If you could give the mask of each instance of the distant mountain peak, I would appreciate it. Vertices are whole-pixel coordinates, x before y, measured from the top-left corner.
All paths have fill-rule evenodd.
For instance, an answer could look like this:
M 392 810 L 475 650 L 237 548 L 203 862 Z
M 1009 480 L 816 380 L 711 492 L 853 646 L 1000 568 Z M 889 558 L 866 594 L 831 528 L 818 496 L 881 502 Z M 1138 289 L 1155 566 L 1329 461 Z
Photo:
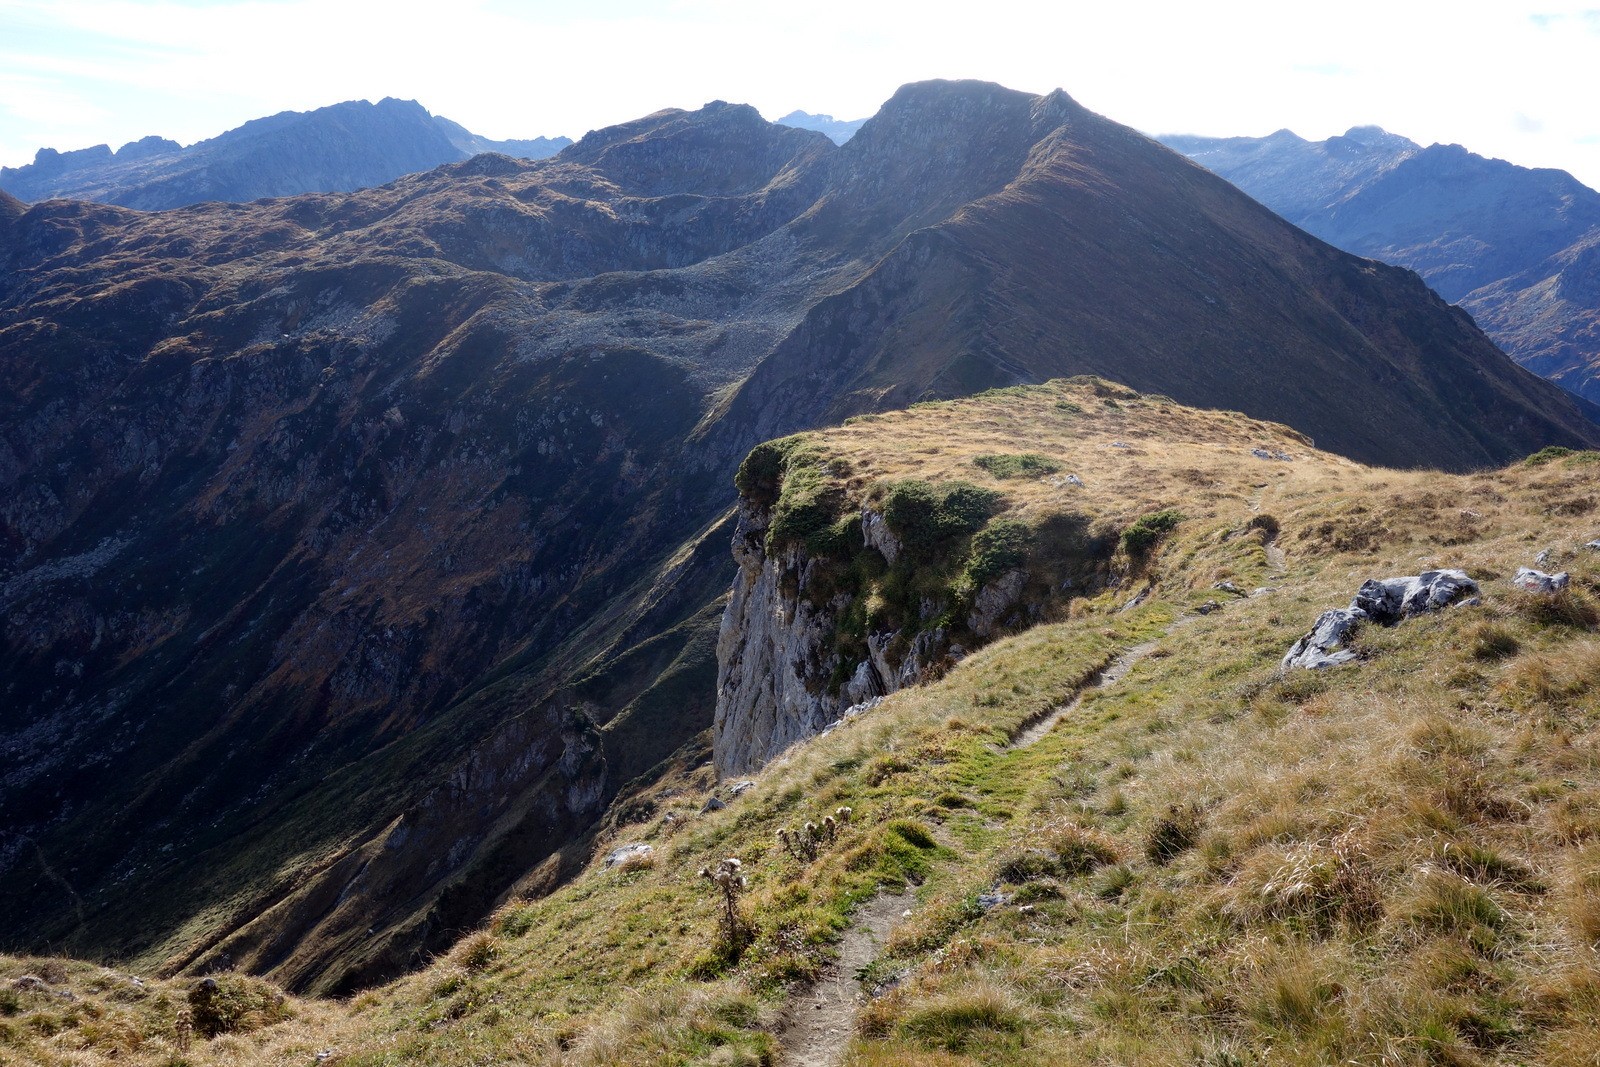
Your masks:
M 1324 240 L 1345 250 L 1416 270 L 1445 299 L 1460 303 L 1516 361 L 1590 400 L 1600 401 L 1599 301 L 1590 295 L 1598 289 L 1585 283 L 1582 251 L 1600 240 L 1600 195 L 1564 171 L 1524 167 L 1481 156 L 1458 144 L 1434 144 L 1427 147 L 1373 125 L 1362 125 L 1322 142 L 1288 141 L 1277 134 L 1264 138 L 1167 137 L 1165 143 L 1231 181 L 1275 211 Z
M 840 120 L 829 114 L 822 113 L 814 114 L 798 109 L 776 120 L 777 124 L 790 127 L 812 130 L 823 133 L 837 144 L 843 144 L 851 138 L 867 120 L 866 119 Z
M 67 197 L 156 211 L 211 200 L 237 202 L 309 192 L 342 192 L 384 184 L 408 173 L 428 170 L 487 151 L 529 159 L 546 158 L 572 142 L 565 138 L 498 141 L 480 136 L 451 121 L 433 116 L 416 100 L 384 97 L 376 103 L 351 99 L 307 112 L 286 111 L 255 119 L 186 148 L 169 139 L 151 135 L 127 144 L 114 154 L 106 144 L 68 152 L 42 147 L 31 166 L 0 169 L 0 186 L 26 202 Z

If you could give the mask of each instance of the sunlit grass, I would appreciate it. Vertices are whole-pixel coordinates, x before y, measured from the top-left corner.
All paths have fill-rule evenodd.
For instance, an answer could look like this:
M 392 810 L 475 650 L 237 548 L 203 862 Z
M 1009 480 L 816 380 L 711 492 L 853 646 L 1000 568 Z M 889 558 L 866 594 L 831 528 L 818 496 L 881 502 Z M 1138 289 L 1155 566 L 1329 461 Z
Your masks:
M 1120 528 L 1167 508 L 1184 518 L 1126 581 L 971 654 L 946 675 L 787 753 L 723 810 L 704 812 L 704 774 L 663 780 L 599 836 L 598 852 L 632 841 L 654 846 L 650 861 L 588 871 L 544 898 L 506 901 L 486 927 L 411 976 L 343 1002 L 286 1000 L 287 1017 L 178 1049 L 177 1020 L 190 980 L 132 984 L 91 965 L 0 959 L 0 1053 L 47 1065 L 165 1064 L 332 1063 L 764 1063 L 778 1054 L 788 998 L 824 968 L 855 907 L 884 888 L 912 888 L 917 901 L 884 945 L 846 1062 L 857 1065 L 1096 1063 L 1590 1063 L 1600 1054 L 1600 639 L 1592 617 L 1600 596 L 1600 518 L 1564 505 L 1577 483 L 1571 457 L 1468 476 L 1369 469 L 1310 449 L 1291 433 L 1232 414 L 1189 411 L 1103 384 L 1074 382 L 860 419 L 810 438 L 862 500 L 888 481 L 987 478 L 974 456 L 1041 456 L 994 480 L 1007 514 L 1036 524 L 1065 509 Z M 1360 633 L 1361 662 L 1322 673 L 1279 673 L 1278 658 L 1324 609 L 1345 604 L 1363 580 L 1461 566 L 1484 585 L 1484 604 Z M 735 855 L 752 883 L 740 901 L 754 937 L 736 956 L 713 953 L 719 902 L 698 869 Z M 1022 727 L 1076 696 L 1117 656 L 1152 640 L 1156 646 L 1029 748 L 1009 746 Z M 1545 548 L 1574 585 L 1559 602 L 1517 594 L 1505 579 Z M 775 835 L 846 808 L 853 816 L 813 859 L 797 859 Z M 77 1000 L 12 986 L 14 978 L 46 968 Z M 1282 573 L 1266 557 L 1273 534 L 1288 555 Z M 1252 457 L 1255 445 L 1293 454 L 1292 463 Z M 1146 584 L 1152 594 L 1137 610 L 1120 610 Z M 1176 621 L 1213 599 L 1221 610 Z

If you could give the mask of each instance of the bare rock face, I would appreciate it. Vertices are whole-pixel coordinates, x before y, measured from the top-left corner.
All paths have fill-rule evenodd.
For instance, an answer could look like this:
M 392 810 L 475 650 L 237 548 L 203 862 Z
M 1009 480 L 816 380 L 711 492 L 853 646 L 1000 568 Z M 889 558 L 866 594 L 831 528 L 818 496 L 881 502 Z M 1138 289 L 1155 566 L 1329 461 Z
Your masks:
M 733 543 L 739 569 L 721 625 L 718 643 L 718 698 L 713 729 L 714 764 L 720 778 L 755 770 L 789 745 L 820 732 L 851 701 L 840 694 L 827 694 L 824 684 L 835 666 L 831 643 L 844 602 L 829 601 L 817 606 L 806 599 L 812 562 L 800 546 L 790 546 L 768 555 L 764 540 L 771 517 L 768 510 L 745 501 L 741 506 Z
M 905 627 L 866 633 L 863 658 L 846 657 L 840 652 L 839 630 L 857 592 L 830 584 L 823 576 L 833 561 L 812 556 L 802 544 L 770 545 L 771 508 L 745 498 L 740 506 L 732 553 L 739 567 L 719 631 L 717 700 L 713 732 L 713 761 L 721 778 L 756 770 L 794 743 L 813 737 L 854 710 L 894 692 L 926 681 L 963 653 L 945 627 L 933 624 L 943 605 L 926 599 Z M 975 636 L 993 636 L 1000 616 L 1015 607 L 1027 577 L 1020 569 L 1000 576 L 979 593 L 972 614 L 984 628 L 973 627 Z M 878 511 L 863 507 L 859 528 L 867 551 L 876 550 L 890 560 L 898 559 L 903 548 Z
M 1317 669 L 1347 663 L 1357 658 L 1356 652 L 1346 647 L 1355 631 L 1366 622 L 1393 625 L 1407 618 L 1462 602 L 1470 602 L 1478 593 L 1478 585 L 1462 570 L 1436 570 L 1414 576 L 1365 581 L 1348 608 L 1330 610 L 1319 616 L 1310 632 L 1296 642 L 1282 660 L 1282 669 L 1299 668 Z
M 1003 573 L 984 586 L 975 597 L 973 609 L 968 618 L 968 628 L 978 637 L 987 638 L 993 635 L 999 626 L 1002 619 L 1018 602 L 1026 582 L 1027 574 L 1018 568 Z

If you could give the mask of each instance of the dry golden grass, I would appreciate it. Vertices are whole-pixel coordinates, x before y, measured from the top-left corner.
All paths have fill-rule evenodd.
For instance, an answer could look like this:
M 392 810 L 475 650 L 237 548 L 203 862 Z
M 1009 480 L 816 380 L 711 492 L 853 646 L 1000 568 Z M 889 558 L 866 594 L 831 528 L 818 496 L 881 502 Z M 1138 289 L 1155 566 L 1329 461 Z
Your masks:
M 1600 1052 L 1600 638 L 1593 619 L 1600 592 L 1600 520 L 1582 504 L 1596 468 L 1583 456 L 1467 476 L 1371 469 L 1314 450 L 1290 431 L 1231 414 L 1192 411 L 1098 382 L 1068 382 L 861 419 L 811 437 L 857 502 L 897 479 L 968 480 L 1003 492 L 1005 513 L 1047 530 L 1047 517 L 1069 511 L 1117 528 L 1169 507 L 1184 521 L 1124 583 L 969 656 L 947 675 L 785 755 L 725 810 L 700 814 L 706 782 L 688 775 L 662 784 L 638 820 L 610 827 L 599 843 L 652 842 L 652 863 L 588 872 L 544 898 L 506 903 L 486 929 L 419 973 L 346 1002 L 290 1002 L 288 1020 L 176 1050 L 172 1024 L 187 985 L 168 982 L 125 1004 L 88 964 L 69 967 L 82 1009 L 72 1026 L 30 1022 L 34 1006 L 0 1015 L 0 1055 L 46 1064 L 307 1064 L 325 1048 L 337 1064 L 758 1063 L 773 1056 L 788 995 L 820 969 L 853 908 L 881 884 L 916 886 L 917 902 L 866 977 L 880 993 L 864 1010 L 846 1061 L 854 1065 L 1097 1063 L 1596 1063 Z M 1279 674 L 1278 659 L 1324 608 L 1344 605 L 1362 580 L 1459 565 L 1483 583 L 1484 604 L 1360 633 L 1361 662 L 1325 672 Z M 712 954 L 717 902 L 694 872 L 728 854 L 743 858 L 753 943 L 737 961 Z M 1007 747 L 1021 726 L 1068 700 L 1120 652 L 1152 640 L 1158 645 L 1029 748 Z M 773 834 L 844 806 L 856 813 L 834 843 L 802 862 L 780 847 Z M 1507 579 L 1544 549 L 1574 585 L 1559 601 L 1518 594 Z M 973 457 L 1039 455 L 1058 472 L 994 478 Z M 1276 590 L 1246 599 L 1217 593 L 1222 581 Z M 985 911 L 976 898 L 998 887 L 1011 902 Z M 1208 598 L 1222 610 L 1172 624 Z M 1119 610 L 1146 583 L 1153 592 L 1137 611 Z M 1266 550 L 1273 536 L 1287 555 L 1279 571 Z M 1253 457 L 1255 446 L 1292 455 L 1290 462 Z M 35 961 L 2 961 L 7 981 Z

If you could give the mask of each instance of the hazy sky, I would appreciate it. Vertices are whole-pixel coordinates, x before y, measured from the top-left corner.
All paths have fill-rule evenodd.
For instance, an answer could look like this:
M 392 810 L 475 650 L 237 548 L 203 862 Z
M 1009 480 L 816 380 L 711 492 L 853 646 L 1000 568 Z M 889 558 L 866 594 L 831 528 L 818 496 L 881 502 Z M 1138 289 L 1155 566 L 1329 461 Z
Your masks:
M 797 108 L 848 118 L 868 115 L 903 82 L 936 77 L 976 77 L 1037 93 L 1060 87 L 1091 108 L 1147 132 L 1262 135 L 1282 127 L 1319 139 L 1359 124 L 1378 124 L 1422 142 L 1447 141 L 1526 165 L 1562 167 L 1600 188 L 1600 7 L 1560 3 L 1341 0 L 1340 4 L 972 0 L 959 3 L 814 0 L 780 5 L 751 0 L 612 0 L 521 3 L 508 0 L 0 0 L 0 164 L 21 165 L 41 146 L 69 149 L 160 134 L 189 144 L 261 115 L 360 98 L 403 97 L 494 138 L 572 135 L 669 106 L 692 108 L 716 98 L 752 103 L 771 119 Z

